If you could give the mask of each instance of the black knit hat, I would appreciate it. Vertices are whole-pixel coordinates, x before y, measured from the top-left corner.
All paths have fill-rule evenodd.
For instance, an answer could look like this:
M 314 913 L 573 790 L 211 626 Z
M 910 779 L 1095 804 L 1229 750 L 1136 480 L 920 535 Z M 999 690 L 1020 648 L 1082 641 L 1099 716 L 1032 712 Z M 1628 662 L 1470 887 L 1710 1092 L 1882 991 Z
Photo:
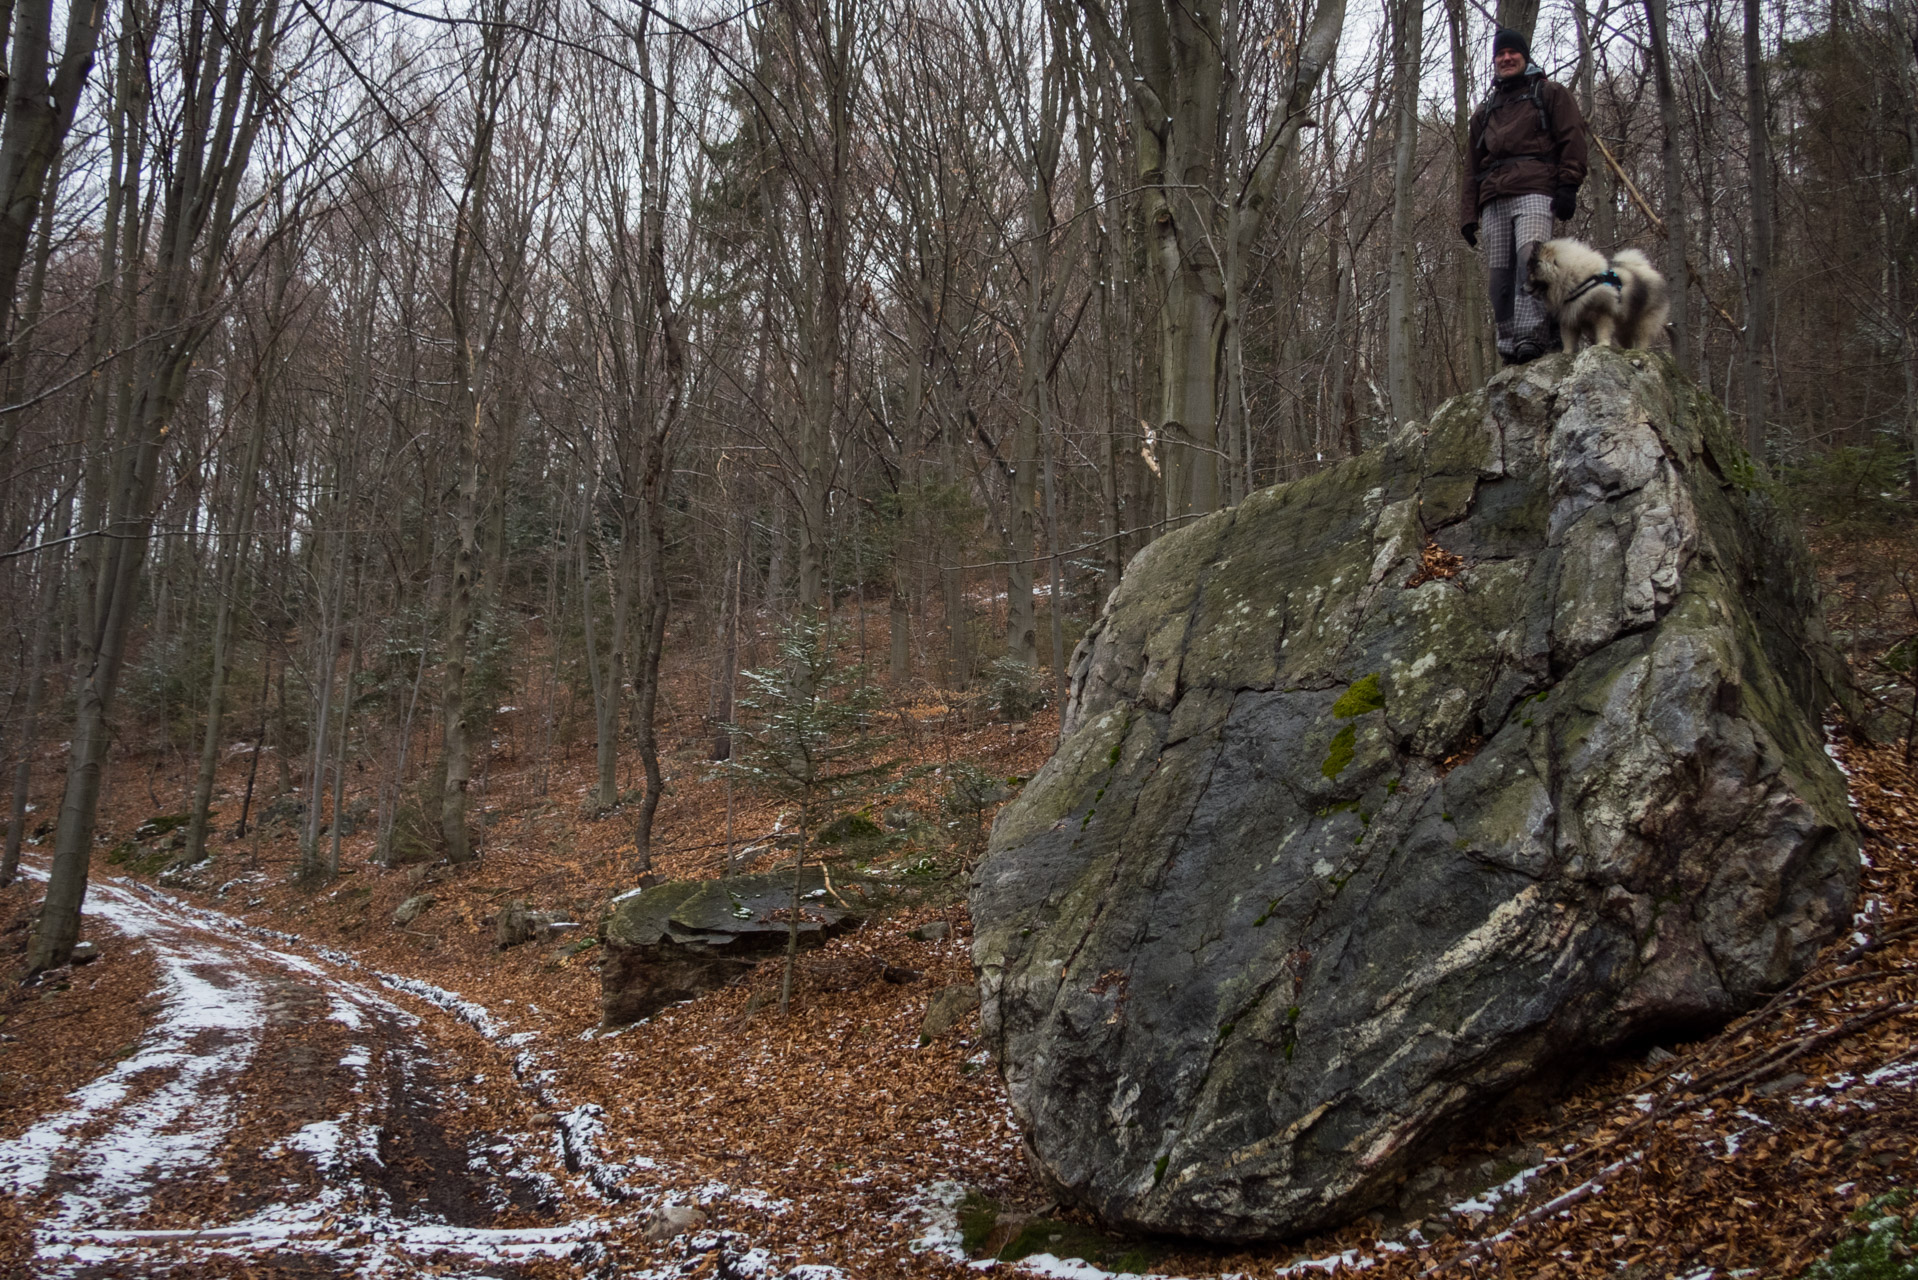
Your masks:
M 1505 49 L 1516 49 L 1530 62 L 1529 42 L 1521 32 L 1511 28 L 1499 28 L 1494 35 L 1492 49 L 1494 56 Z

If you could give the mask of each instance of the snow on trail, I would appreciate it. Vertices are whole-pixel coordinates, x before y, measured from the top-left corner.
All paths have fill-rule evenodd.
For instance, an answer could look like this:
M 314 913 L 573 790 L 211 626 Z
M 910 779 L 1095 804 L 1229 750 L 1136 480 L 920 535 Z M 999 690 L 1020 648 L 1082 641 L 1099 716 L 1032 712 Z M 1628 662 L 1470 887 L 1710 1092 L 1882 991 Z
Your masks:
M 447 1251 L 488 1267 L 535 1255 L 566 1256 L 603 1230 L 599 1218 L 575 1218 L 553 1226 L 503 1229 L 480 1226 L 506 1204 L 560 1206 L 566 1177 L 545 1155 L 550 1142 L 512 1134 L 471 1151 L 448 1143 L 433 1106 L 454 1092 L 438 1086 L 418 1017 L 326 964 L 260 941 L 295 941 L 175 900 L 133 880 L 101 880 L 89 888 L 87 913 L 150 947 L 160 972 L 161 1012 L 134 1053 L 67 1097 L 65 1107 L 0 1146 L 0 1191 L 40 1203 L 35 1238 L 38 1275 L 88 1275 L 104 1265 L 132 1266 L 140 1274 L 163 1274 L 170 1264 L 319 1254 L 351 1274 L 370 1277 L 417 1274 L 417 1257 Z M 291 1099 L 279 1129 L 236 1164 L 230 1138 L 248 1121 L 245 1098 L 275 1090 Z M 381 1155 L 396 1133 L 442 1158 L 425 1193 Z M 247 1208 L 179 1230 L 180 1204 L 202 1188 L 246 1193 L 221 1199 Z M 464 1019 L 491 1031 L 485 1011 L 470 1005 Z
M 260 984 L 221 958 L 210 957 L 200 939 L 188 940 L 160 914 L 117 885 L 99 885 L 90 896 L 89 910 L 124 934 L 147 940 L 161 969 L 166 1007 L 139 1050 L 104 1076 L 70 1095 L 70 1109 L 48 1118 L 0 1148 L 0 1185 L 21 1197 L 40 1192 L 59 1163 L 63 1176 L 88 1184 L 87 1196 L 122 1213 L 144 1208 L 152 1169 L 184 1172 L 207 1162 L 229 1117 L 228 1083 L 253 1059 L 254 1030 L 263 1022 Z M 88 1211 L 84 1198 L 65 1193 L 55 1217 L 61 1222 L 81 1221 Z M 92 1142 L 72 1155 L 77 1131 L 110 1125 L 112 1143 Z M 155 1088 L 143 1087 L 150 1072 L 164 1080 Z

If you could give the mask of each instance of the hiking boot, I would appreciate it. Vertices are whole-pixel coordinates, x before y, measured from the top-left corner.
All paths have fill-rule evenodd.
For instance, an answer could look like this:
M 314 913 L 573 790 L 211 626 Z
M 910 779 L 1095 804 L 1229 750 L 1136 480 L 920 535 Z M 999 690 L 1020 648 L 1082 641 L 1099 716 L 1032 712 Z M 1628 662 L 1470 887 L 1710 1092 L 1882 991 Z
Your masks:
M 1528 339 L 1518 343 L 1510 354 L 1504 357 L 1504 363 L 1509 366 L 1520 365 L 1534 361 L 1545 354 L 1545 348 L 1536 341 Z

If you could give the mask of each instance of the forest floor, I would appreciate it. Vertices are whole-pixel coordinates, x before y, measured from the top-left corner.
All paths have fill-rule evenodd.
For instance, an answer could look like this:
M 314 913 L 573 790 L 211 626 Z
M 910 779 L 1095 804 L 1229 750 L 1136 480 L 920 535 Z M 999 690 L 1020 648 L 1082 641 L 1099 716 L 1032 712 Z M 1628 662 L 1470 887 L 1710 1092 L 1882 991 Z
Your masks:
M 130 757 L 109 792 L 84 929 L 100 958 L 0 992 L 0 1276 L 927 1277 L 989 1269 L 1072 1277 L 1326 1274 L 1686 1277 L 1795 1275 L 1872 1216 L 1912 1233 L 1914 1205 L 1883 1200 L 1918 1176 L 1918 785 L 1899 748 L 1835 739 L 1868 840 L 1856 926 L 1801 981 L 1714 1037 L 1604 1064 L 1553 1106 L 1494 1118 L 1409 1182 L 1400 1202 L 1338 1234 L 1245 1252 L 1109 1237 L 1053 1203 L 1025 1167 L 996 1070 L 976 1044 L 977 1016 L 923 1045 L 920 1025 L 934 992 L 971 979 L 964 861 L 937 838 L 895 833 L 882 857 L 917 890 L 907 907 L 803 957 L 792 1014 L 771 1007 L 780 969 L 602 1035 L 592 925 L 631 882 L 629 816 L 585 811 L 588 763 L 535 767 L 507 713 L 486 779 L 484 856 L 475 866 L 376 867 L 369 833 L 343 837 L 342 877 L 320 888 L 299 886 L 292 822 L 269 823 L 195 867 L 160 870 L 168 838 L 134 838 L 184 784 L 155 788 L 168 762 Z M 730 847 L 766 848 L 776 809 L 727 790 L 705 762 L 696 717 L 667 735 L 670 788 L 659 819 L 656 869 L 669 876 L 716 875 Z M 1019 726 L 923 699 L 893 708 L 899 750 L 932 767 L 966 760 L 1007 776 L 1029 776 L 1049 753 L 1057 722 L 1046 712 Z M 555 940 L 496 950 L 490 918 L 512 900 L 580 922 Z M 19 954 L 45 863 L 33 847 L 25 879 L 0 894 L 0 963 Z M 221 788 L 234 804 L 244 779 L 237 753 Z M 931 776 L 905 804 L 936 814 Z M 401 901 L 433 898 L 407 925 L 392 922 Z M 887 983 L 874 959 L 921 976 Z M 950 928 L 937 942 L 913 936 L 935 918 Z

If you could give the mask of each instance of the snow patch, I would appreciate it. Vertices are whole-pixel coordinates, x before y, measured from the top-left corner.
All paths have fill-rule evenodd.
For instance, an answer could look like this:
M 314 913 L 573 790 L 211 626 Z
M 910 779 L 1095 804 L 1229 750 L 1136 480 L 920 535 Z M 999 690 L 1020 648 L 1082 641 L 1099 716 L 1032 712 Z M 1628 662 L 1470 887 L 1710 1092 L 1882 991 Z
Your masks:
M 221 1081 L 243 1070 L 254 1056 L 259 1028 L 266 1018 L 264 993 L 256 982 L 241 977 L 222 985 L 204 975 L 221 961 L 117 882 L 95 883 L 88 910 L 124 934 L 147 940 L 158 967 L 165 1008 L 135 1051 L 105 1074 L 67 1096 L 68 1106 L 0 1145 L 0 1185 L 19 1197 L 37 1194 L 56 1171 L 86 1189 L 64 1192 L 47 1222 L 76 1225 L 97 1215 L 102 1198 L 135 1212 L 148 1201 L 149 1171 L 162 1170 L 175 1179 L 209 1163 L 232 1116 Z M 87 1124 L 112 1115 L 112 1139 L 75 1148 L 70 1136 Z

